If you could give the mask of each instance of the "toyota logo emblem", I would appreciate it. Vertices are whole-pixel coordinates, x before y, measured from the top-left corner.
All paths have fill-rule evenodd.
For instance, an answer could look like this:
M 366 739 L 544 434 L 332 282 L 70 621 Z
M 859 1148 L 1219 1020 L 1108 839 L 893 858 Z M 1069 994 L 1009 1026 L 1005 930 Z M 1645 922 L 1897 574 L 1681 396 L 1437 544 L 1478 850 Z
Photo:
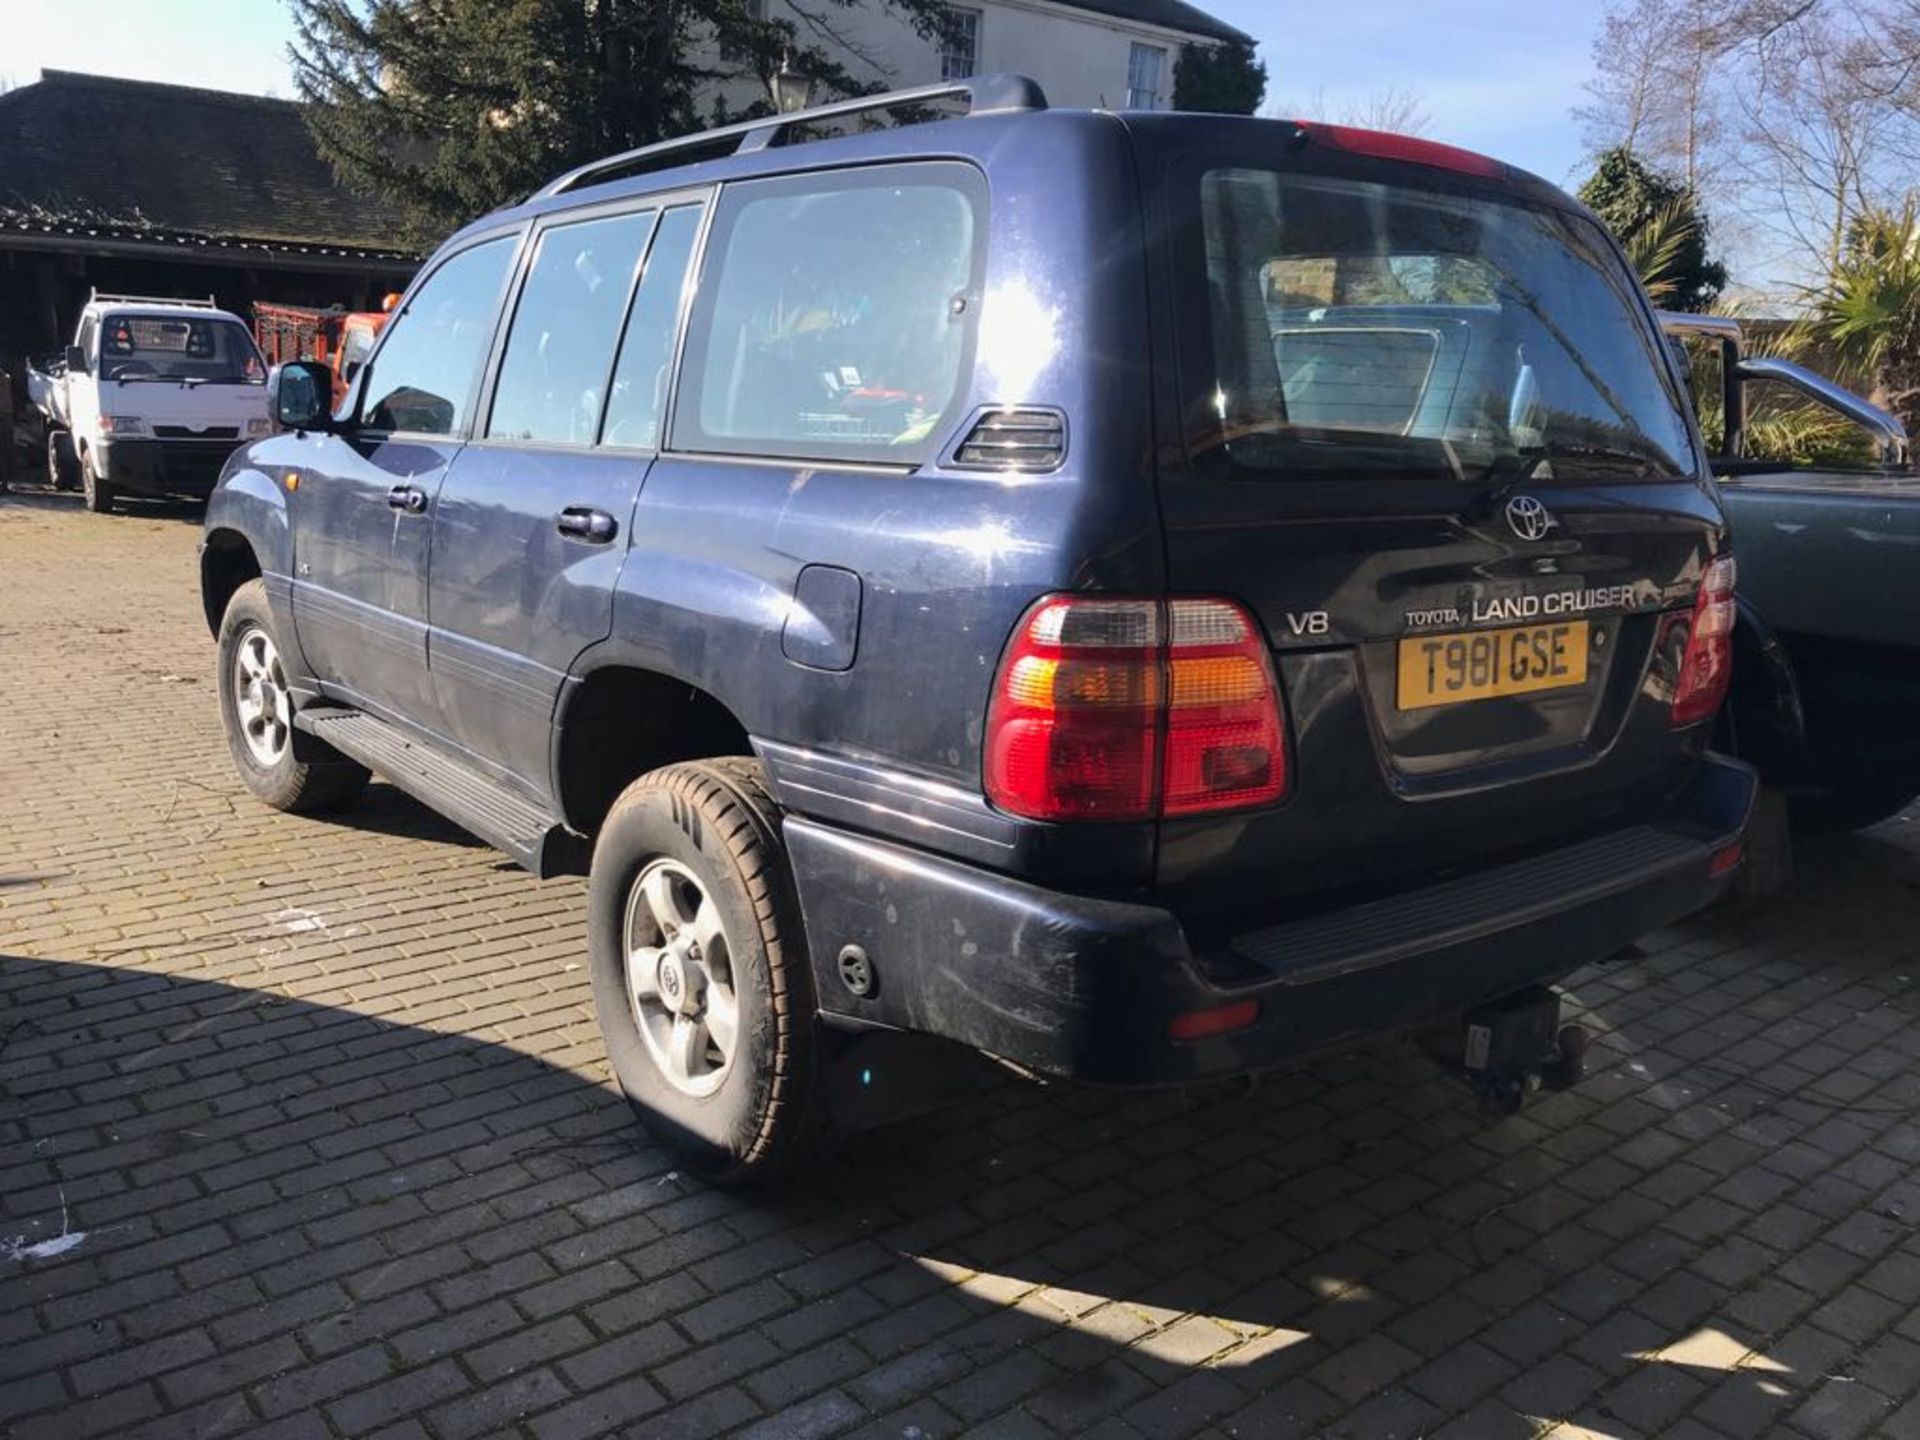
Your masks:
M 1506 517 L 1511 529 L 1520 538 L 1527 541 L 1538 541 L 1544 538 L 1557 522 L 1543 504 L 1532 496 L 1520 495 L 1509 500 L 1506 507 Z

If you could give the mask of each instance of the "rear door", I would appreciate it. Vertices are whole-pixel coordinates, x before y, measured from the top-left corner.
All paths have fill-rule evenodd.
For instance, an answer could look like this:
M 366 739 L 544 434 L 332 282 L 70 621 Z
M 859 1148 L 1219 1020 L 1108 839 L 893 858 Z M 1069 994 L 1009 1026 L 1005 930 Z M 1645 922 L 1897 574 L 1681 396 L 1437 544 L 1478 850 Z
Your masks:
M 442 478 L 462 444 L 520 234 L 514 231 L 479 241 L 443 259 L 396 314 L 366 373 L 358 426 L 306 439 L 308 452 L 290 501 L 294 527 L 293 613 L 299 641 L 324 694 L 428 730 L 436 729 L 435 700 L 427 668 L 427 561 L 432 509 Z
M 682 195 L 636 207 L 562 215 L 534 232 L 531 260 L 500 352 L 488 419 L 448 473 L 434 509 L 429 651 L 435 694 L 448 737 L 489 768 L 546 797 L 554 702 L 575 657 L 611 630 L 614 587 L 629 551 L 636 501 L 654 455 L 686 273 L 704 211 L 701 195 Z
M 1156 258 L 1170 345 L 1161 492 L 1171 589 L 1240 598 L 1265 624 L 1292 721 L 1294 793 L 1278 811 L 1167 824 L 1162 833 L 1161 880 L 1236 907 L 1258 899 L 1437 873 L 1603 826 L 1677 786 L 1705 738 L 1670 728 L 1653 654 L 1660 612 L 1689 604 L 1721 529 L 1671 367 L 1635 282 L 1596 225 L 1526 183 L 1414 164 L 1275 145 L 1280 126 L 1247 126 L 1250 143 L 1148 153 L 1149 213 L 1165 217 Z

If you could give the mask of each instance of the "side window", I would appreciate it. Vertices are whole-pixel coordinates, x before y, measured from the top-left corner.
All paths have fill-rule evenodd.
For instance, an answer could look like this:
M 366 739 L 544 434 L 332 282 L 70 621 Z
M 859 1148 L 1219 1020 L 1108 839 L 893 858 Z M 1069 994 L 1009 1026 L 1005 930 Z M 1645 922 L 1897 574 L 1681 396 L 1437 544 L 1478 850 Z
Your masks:
M 394 316 L 371 370 L 363 422 L 369 430 L 449 435 L 461 428 L 475 379 L 491 337 L 501 288 L 514 252 L 516 237 L 509 235 L 481 243 L 452 257 L 438 268 L 401 312 Z
M 656 212 L 647 211 L 553 226 L 543 232 L 514 314 L 486 431 L 494 438 L 555 443 L 591 444 L 596 435 L 614 350 L 636 269 L 655 225 Z
M 620 351 L 606 413 L 602 444 L 651 449 L 659 445 L 659 424 L 664 405 L 681 294 L 702 211 L 697 205 L 666 210 L 660 221 L 635 296 Z
M 985 207 L 984 182 L 973 168 L 952 161 L 745 182 L 723 190 L 708 245 L 672 423 L 675 449 L 917 464 L 925 460 L 959 396 L 973 349 Z

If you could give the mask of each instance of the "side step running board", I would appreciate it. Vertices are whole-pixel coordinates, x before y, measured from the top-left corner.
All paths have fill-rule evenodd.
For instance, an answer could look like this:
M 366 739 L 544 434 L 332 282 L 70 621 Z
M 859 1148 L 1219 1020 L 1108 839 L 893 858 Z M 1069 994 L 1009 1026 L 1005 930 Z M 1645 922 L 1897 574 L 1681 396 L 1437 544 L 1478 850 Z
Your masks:
M 316 708 L 297 712 L 294 725 L 361 764 L 507 855 L 542 879 L 569 868 L 577 843 L 551 815 L 482 774 L 419 743 L 394 726 L 363 712 L 336 708 Z

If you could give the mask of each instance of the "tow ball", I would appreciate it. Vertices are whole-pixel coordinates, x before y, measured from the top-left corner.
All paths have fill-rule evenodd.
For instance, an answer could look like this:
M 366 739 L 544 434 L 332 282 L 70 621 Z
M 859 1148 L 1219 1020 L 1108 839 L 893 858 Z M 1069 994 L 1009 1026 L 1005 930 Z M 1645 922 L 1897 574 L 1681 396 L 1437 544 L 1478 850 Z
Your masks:
M 1544 1090 L 1567 1090 L 1585 1077 L 1585 1057 L 1591 1042 L 1591 1032 L 1578 1024 L 1560 1025 L 1560 996 L 1547 988 L 1534 987 L 1508 995 L 1467 1013 L 1424 1038 L 1427 1049 L 1442 1063 L 1460 1072 L 1472 1087 L 1484 1112 L 1501 1117 L 1517 1114 L 1528 1095 Z

